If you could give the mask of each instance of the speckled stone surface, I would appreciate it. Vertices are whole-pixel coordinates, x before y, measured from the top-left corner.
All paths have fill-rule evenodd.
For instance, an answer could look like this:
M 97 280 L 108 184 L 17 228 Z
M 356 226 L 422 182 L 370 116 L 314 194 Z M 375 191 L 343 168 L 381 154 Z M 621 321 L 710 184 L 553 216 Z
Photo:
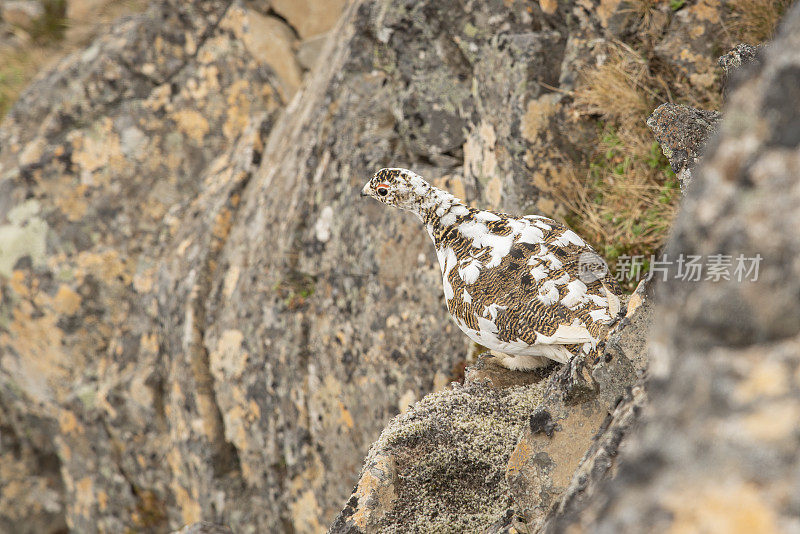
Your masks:
M 639 413 L 625 412 L 624 416 L 614 409 L 620 398 L 631 395 L 628 389 L 642 379 L 646 357 L 642 340 L 646 338 L 651 324 L 651 305 L 642 288 L 628 304 L 626 317 L 610 336 L 610 342 L 600 361 L 586 370 L 596 389 L 576 402 L 567 395 L 571 377 L 560 364 L 532 372 L 512 371 L 494 363 L 492 358 L 483 358 L 466 370 L 465 385 L 454 384 L 444 391 L 428 395 L 403 414 L 392 420 L 368 452 L 357 486 L 329 530 L 330 534 L 381 532 L 514 532 L 515 527 L 529 532 L 541 527 L 565 495 L 568 500 L 580 499 L 585 489 L 580 483 L 581 469 L 609 468 L 622 436 L 629 430 Z M 593 439 L 596 433 L 608 427 L 611 412 L 618 421 L 616 439 Z M 598 460 L 581 462 L 587 453 Z
M 649 403 L 635 436 L 620 453 L 617 477 L 598 488 L 593 497 L 553 522 L 554 532 L 609 532 L 734 530 L 746 524 L 749 531 L 792 532 L 800 531 L 800 487 L 797 483 L 800 413 L 800 263 L 800 188 L 798 182 L 800 163 L 800 53 L 800 6 L 796 5 L 787 13 L 779 37 L 763 51 L 763 59 L 730 95 L 717 136 L 696 173 L 696 184 L 688 191 L 666 254 L 762 255 L 757 281 L 741 282 L 734 280 L 686 282 L 674 278 L 656 289 L 656 321 L 650 341 Z
M 571 100 L 564 94 L 575 87 L 580 69 L 598 64 L 606 38 L 626 38 L 626 2 L 362 1 L 349 6 L 311 74 L 300 83 L 297 64 L 276 61 L 293 45 L 283 26 L 246 2 L 214 0 L 162 0 L 38 77 L 7 117 L 0 132 L 0 398 L 0 530 L 42 532 L 70 528 L 77 532 L 168 531 L 202 519 L 227 524 L 236 532 L 319 532 L 332 522 L 357 481 L 362 460 L 386 423 L 426 394 L 444 388 L 468 351 L 461 336 L 448 321 L 439 294 L 440 276 L 417 224 L 353 200 L 371 172 L 385 165 L 413 166 L 462 198 L 485 208 L 559 216 L 560 167 L 595 133 L 594 122 L 575 120 Z M 778 120 L 777 139 L 792 139 L 792 123 Z
M 656 139 L 659 143 L 664 154 L 668 159 L 673 170 L 679 178 L 682 190 L 686 189 L 691 181 L 691 170 L 698 162 L 707 141 L 715 131 L 720 115 L 719 111 L 705 111 L 678 104 L 666 103 L 659 106 L 647 120 L 647 125 L 653 132 Z

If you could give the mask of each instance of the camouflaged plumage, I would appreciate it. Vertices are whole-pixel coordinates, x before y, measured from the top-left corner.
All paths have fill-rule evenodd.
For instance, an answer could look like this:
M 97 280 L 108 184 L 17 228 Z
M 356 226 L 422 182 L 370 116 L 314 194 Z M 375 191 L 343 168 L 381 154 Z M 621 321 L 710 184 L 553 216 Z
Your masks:
M 512 357 L 502 362 L 509 367 L 526 369 L 539 366 L 531 357 L 545 357 L 564 363 L 580 350 L 587 354 L 593 351 L 619 313 L 619 288 L 602 261 L 584 241 L 571 230 L 549 218 L 533 215 L 518 218 L 505 214 L 468 207 L 452 195 L 429 184 L 413 172 L 402 169 L 381 169 L 363 189 L 362 194 L 416 214 L 422 221 L 434 243 L 442 272 L 444 293 L 448 309 L 459 328 L 473 340 L 493 350 Z

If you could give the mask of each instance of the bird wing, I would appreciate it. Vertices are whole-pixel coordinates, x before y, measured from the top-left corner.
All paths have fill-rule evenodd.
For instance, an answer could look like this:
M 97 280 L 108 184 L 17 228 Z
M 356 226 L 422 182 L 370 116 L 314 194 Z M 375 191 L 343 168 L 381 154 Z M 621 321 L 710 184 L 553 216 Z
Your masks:
M 619 310 L 619 299 L 613 291 L 617 286 L 610 274 L 594 280 L 580 276 L 585 254 L 599 258 L 585 242 L 571 230 L 549 218 L 526 219 L 508 219 L 525 225 L 506 254 L 500 258 L 499 265 L 481 270 L 476 282 L 482 287 L 478 294 L 490 296 L 491 302 L 482 302 L 485 310 L 494 305 L 499 312 L 493 317 L 500 339 L 511 340 L 518 339 L 530 344 L 579 344 L 597 341 L 601 323 L 609 322 Z

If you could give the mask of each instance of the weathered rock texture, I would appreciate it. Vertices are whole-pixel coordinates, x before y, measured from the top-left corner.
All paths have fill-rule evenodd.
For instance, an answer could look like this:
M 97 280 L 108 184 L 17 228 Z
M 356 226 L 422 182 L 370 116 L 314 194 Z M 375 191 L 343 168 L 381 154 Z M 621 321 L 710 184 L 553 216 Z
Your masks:
M 658 287 L 655 328 L 651 339 L 650 400 L 640 429 L 620 454 L 618 475 L 594 492 L 594 497 L 551 523 L 553 531 L 581 532 L 704 531 L 797 532 L 800 528 L 800 468 L 797 451 L 800 447 L 800 314 L 798 275 L 800 211 L 800 93 L 800 6 L 795 6 L 787 15 L 777 40 L 763 51 L 763 61 L 751 67 L 751 78 L 743 79 L 726 106 L 719 134 L 696 173 L 696 184 L 689 190 L 666 254 L 718 254 L 762 258 L 757 282 L 731 280 L 686 282 L 673 278 Z
M 610 470 L 616 447 L 635 422 L 637 413 L 615 414 L 616 433 L 611 437 L 593 441 L 595 434 L 609 428 L 609 414 L 622 396 L 632 397 L 629 388 L 642 379 L 646 362 L 644 342 L 651 322 L 651 306 L 642 285 L 630 300 L 627 315 L 612 334 L 598 363 L 589 363 L 579 384 L 591 383 L 577 399 L 567 393 L 577 386 L 565 367 L 555 365 L 535 373 L 509 371 L 481 358 L 476 366 L 467 368 L 465 383 L 428 396 L 391 421 L 367 456 L 356 488 L 330 529 L 331 534 L 382 532 L 492 532 L 533 531 L 539 527 L 564 496 L 573 500 L 584 488 L 576 488 L 576 469 Z M 589 448 L 593 461 L 581 461 Z
M 730 90 L 735 86 L 736 76 L 743 80 L 749 73 L 747 69 L 749 65 L 758 61 L 760 51 L 764 49 L 764 45 L 754 46 L 746 44 L 739 44 L 718 59 L 718 64 L 724 70 L 725 89 Z
M 251 34 L 253 15 L 236 3 L 210 2 L 158 2 L 146 15 L 118 24 L 113 31 L 39 78 L 14 107 L 0 132 L 0 280 L 0 421 L 3 444 L 0 461 L 0 530 L 42 532 L 68 527 L 81 532 L 149 529 L 162 530 L 204 517 L 236 520 L 227 502 L 244 494 L 237 454 L 225 435 L 202 335 L 210 276 L 216 269 L 215 256 L 230 228 L 232 214 L 258 162 L 276 114 L 296 88 L 271 59 L 253 52 L 247 43 L 270 36 Z M 173 264 L 175 280 L 164 275 Z M 249 514 L 247 505 L 236 513 Z
M 692 168 L 697 164 L 707 141 L 713 134 L 720 118 L 720 113 L 716 111 L 705 111 L 678 104 L 666 103 L 658 107 L 648 119 L 647 124 L 652 131 L 664 154 L 668 159 L 673 170 L 679 179 L 681 190 L 685 191 L 691 181 Z
M 361 461 L 387 421 L 425 394 L 445 386 L 466 351 L 466 340 L 447 319 L 431 248 L 417 222 L 357 201 L 359 188 L 376 167 L 409 165 L 474 204 L 558 216 L 559 165 L 576 156 L 576 148 L 595 136 L 594 123 L 575 119 L 567 91 L 575 87 L 581 68 L 598 64 L 609 39 L 625 39 L 626 2 L 492 2 L 363 0 L 348 7 L 316 62 L 288 54 L 303 44 L 319 48 L 317 28 L 290 28 L 257 3 L 226 0 L 161 1 L 39 77 L 8 116 L 0 133 L 0 481 L 0 529 L 21 532 L 167 531 L 201 519 L 229 525 L 237 532 L 320 532 L 332 521 L 356 482 Z M 291 23 L 292 15 L 276 1 L 272 9 Z M 303 83 L 302 71 L 317 64 Z

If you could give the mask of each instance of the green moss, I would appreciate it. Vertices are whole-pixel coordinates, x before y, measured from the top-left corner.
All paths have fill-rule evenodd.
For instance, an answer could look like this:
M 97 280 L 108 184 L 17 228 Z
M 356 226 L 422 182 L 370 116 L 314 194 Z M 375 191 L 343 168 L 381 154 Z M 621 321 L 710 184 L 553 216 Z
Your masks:
M 311 297 L 315 291 L 316 278 L 310 274 L 297 271 L 291 271 L 282 280 L 275 284 L 273 288 L 283 300 L 285 306 L 290 310 L 295 310 L 304 306 L 307 299 Z
M 685 4 L 685 0 L 670 0 L 669 4 L 671 10 L 676 11 L 682 8 Z

